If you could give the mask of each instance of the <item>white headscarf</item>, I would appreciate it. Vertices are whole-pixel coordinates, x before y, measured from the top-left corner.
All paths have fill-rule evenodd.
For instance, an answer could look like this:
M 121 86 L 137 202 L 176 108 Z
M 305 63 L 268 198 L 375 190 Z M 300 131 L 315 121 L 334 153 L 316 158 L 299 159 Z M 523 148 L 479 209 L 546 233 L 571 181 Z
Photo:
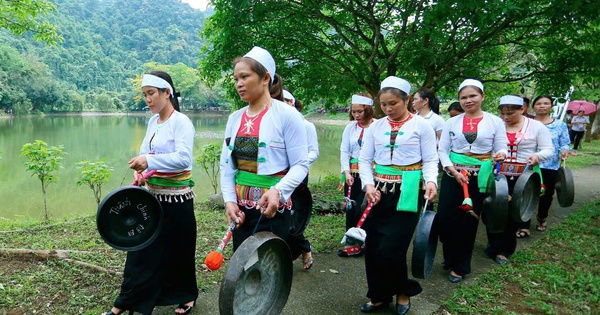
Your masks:
M 409 83 L 405 80 L 401 78 L 393 76 L 389 76 L 381 82 L 381 86 L 380 89 L 387 88 L 385 87 L 390 87 L 398 89 L 406 93 L 406 94 L 410 94 L 411 87 Z
M 172 86 L 165 80 L 164 79 L 154 75 L 150 74 L 144 74 L 142 79 L 141 86 L 142 87 L 146 86 L 150 86 L 163 89 L 169 89 L 171 93 L 171 96 L 175 97 L 174 96 L 174 90 Z
M 247 57 L 255 60 L 267 69 L 267 72 L 270 73 L 271 83 L 274 80 L 276 71 L 275 61 L 269 52 L 263 48 L 255 46 L 246 54 L 242 57 Z

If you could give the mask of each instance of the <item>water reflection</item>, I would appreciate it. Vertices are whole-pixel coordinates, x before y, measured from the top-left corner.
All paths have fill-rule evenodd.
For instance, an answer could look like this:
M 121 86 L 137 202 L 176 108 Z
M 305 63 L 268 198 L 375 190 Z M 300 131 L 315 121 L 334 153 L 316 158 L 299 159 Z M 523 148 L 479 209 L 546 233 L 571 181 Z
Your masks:
M 133 172 L 127 168 L 127 161 L 137 153 L 145 134 L 149 115 L 93 116 L 53 116 L 0 119 L 0 149 L 2 153 L 0 161 L 0 217 L 13 219 L 21 217 L 43 218 L 43 201 L 40 181 L 26 170 L 24 157 L 20 156 L 22 146 L 37 139 L 45 141 L 51 146 L 62 145 L 67 153 L 64 157 L 61 169 L 54 173 L 59 177 L 58 182 L 50 184 L 47 191 L 48 209 L 54 219 L 95 214 L 97 207 L 90 188 L 75 185 L 79 176 L 75 163 L 85 160 L 95 161 L 103 159 L 114 169 L 109 183 L 105 185 L 102 192 L 103 196 L 110 191 L 131 182 Z M 315 123 L 319 138 L 320 156 L 309 172 L 311 182 L 331 173 L 339 173 L 339 148 L 344 125 L 326 125 Z M 190 117 L 196 129 L 195 154 L 199 154 L 203 145 L 216 142 L 220 144 L 227 120 L 227 115 L 213 115 L 191 114 Z M 199 199 L 205 199 L 213 192 L 207 175 L 199 165 L 194 165 L 193 174 L 196 184 L 195 190 Z

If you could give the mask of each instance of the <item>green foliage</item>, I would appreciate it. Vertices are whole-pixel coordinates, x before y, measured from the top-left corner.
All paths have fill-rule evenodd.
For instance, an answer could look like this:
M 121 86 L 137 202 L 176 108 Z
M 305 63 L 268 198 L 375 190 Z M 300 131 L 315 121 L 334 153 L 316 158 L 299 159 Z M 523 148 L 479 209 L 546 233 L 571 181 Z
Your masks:
M 208 176 L 215 193 L 216 195 L 219 183 L 219 172 L 220 174 L 219 164 L 221 149 L 221 145 L 218 143 L 210 143 L 202 147 L 201 152 L 195 159 L 198 164 L 202 167 Z
M 33 32 L 35 40 L 45 41 L 48 44 L 55 44 L 62 41 L 62 37 L 57 34 L 57 28 L 47 21 L 40 21 L 40 17 L 52 12 L 56 9 L 49 0 L 27 0 L 23 1 L 9 0 L 0 2 L 0 28 L 5 28 L 17 35 L 21 35 L 26 32 Z
M 53 146 L 49 147 L 47 143 L 41 140 L 36 140 L 32 143 L 27 143 L 22 147 L 21 154 L 29 160 L 24 164 L 27 166 L 27 170 L 32 172 L 32 176 L 37 176 L 41 183 L 44 202 L 45 215 L 45 219 L 49 221 L 49 215 L 47 205 L 46 190 L 50 183 L 58 181 L 58 177 L 52 174 L 60 168 L 60 163 L 62 160 L 65 153 L 62 146 Z
M 545 89 L 561 89 L 574 76 L 584 76 L 600 66 L 598 43 L 599 6 L 588 0 L 541 0 L 532 4 L 529 0 L 504 1 L 477 0 L 473 1 L 378 1 L 372 2 L 327 0 L 323 1 L 252 1 L 214 0 L 215 14 L 208 19 L 203 34 L 207 40 L 201 53 L 207 56 L 200 61 L 199 68 L 204 79 L 213 81 L 232 71 L 231 61 L 236 57 L 244 54 L 254 45 L 262 46 L 271 52 L 277 64 L 277 71 L 298 98 L 308 102 L 325 98 L 327 107 L 340 102 L 346 102 L 353 93 L 364 91 L 376 96 L 381 80 L 386 76 L 397 75 L 407 79 L 413 85 L 413 91 L 422 86 L 431 88 L 448 97 L 455 97 L 458 83 L 468 77 L 481 78 L 486 84 L 486 92 L 501 89 L 509 82 L 515 82 L 515 86 L 506 86 L 513 93 L 518 91 L 522 80 L 532 78 L 542 82 Z M 532 61 L 526 56 L 530 52 L 534 53 L 540 62 Z M 517 65 L 525 70 L 518 73 L 510 71 Z M 234 84 L 229 84 L 230 96 L 234 96 Z M 582 62 L 585 53 L 594 55 Z
M 80 169 L 79 172 L 80 177 L 77 182 L 77 185 L 87 185 L 93 191 L 95 199 L 98 206 L 100 202 L 102 197 L 102 191 L 101 193 L 102 186 L 108 182 L 113 169 L 109 167 L 104 159 L 96 162 L 91 162 L 87 160 L 78 162 L 76 165 Z

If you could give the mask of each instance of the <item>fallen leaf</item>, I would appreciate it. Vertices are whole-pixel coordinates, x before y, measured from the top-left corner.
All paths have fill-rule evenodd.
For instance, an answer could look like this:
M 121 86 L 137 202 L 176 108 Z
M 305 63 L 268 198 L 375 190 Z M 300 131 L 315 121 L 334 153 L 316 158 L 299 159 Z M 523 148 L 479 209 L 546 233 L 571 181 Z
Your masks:
M 339 274 L 339 271 L 333 269 L 329 269 L 330 272 L 335 274 Z

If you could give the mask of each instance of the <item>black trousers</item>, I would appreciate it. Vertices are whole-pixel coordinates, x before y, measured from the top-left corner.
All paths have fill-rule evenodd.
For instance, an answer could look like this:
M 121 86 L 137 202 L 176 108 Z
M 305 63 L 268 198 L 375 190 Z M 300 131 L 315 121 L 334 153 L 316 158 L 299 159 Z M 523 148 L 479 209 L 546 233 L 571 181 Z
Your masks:
M 585 133 L 585 131 L 578 131 L 570 130 L 570 134 L 571 142 L 574 143 L 573 149 L 576 150 L 578 149 L 582 139 Z
M 403 294 L 409 296 L 414 296 L 422 292 L 422 288 L 417 281 L 408 278 L 407 251 L 419 220 L 419 213 L 415 212 L 397 211 L 396 206 L 401 193 L 397 184 L 395 193 L 389 193 L 392 186 L 388 184 L 388 193 L 382 195 L 380 202 L 373 207 L 369 215 L 362 226 L 367 235 L 365 242 L 365 264 L 368 286 L 367 296 L 371 299 L 372 303 L 385 302 L 391 302 L 394 295 Z M 419 208 L 423 206 L 422 197 Z
M 459 275 L 468 275 L 471 271 L 471 259 L 479 221 L 475 217 L 459 208 L 464 199 L 462 187 L 452 176 L 444 173 L 442 177 L 440 193 L 438 200 L 438 211 L 435 219 L 440 228 L 440 241 L 442 242 L 443 254 L 445 266 Z M 480 192 L 477 186 L 477 176 L 471 176 L 469 180 L 468 189 L 470 197 L 473 203 L 473 211 L 479 216 L 482 211 L 482 205 L 485 194 Z
M 197 300 L 198 292 L 195 270 L 196 266 L 195 260 L 196 238 L 197 234 L 195 217 L 193 210 L 193 198 L 182 203 L 175 203 L 161 202 L 164 215 L 164 220 L 161 232 L 154 242 L 147 247 L 138 251 L 128 252 L 120 294 L 116 299 L 114 306 L 120 309 L 131 310 L 144 314 L 151 314 L 155 306 L 168 305 L 174 305 Z

